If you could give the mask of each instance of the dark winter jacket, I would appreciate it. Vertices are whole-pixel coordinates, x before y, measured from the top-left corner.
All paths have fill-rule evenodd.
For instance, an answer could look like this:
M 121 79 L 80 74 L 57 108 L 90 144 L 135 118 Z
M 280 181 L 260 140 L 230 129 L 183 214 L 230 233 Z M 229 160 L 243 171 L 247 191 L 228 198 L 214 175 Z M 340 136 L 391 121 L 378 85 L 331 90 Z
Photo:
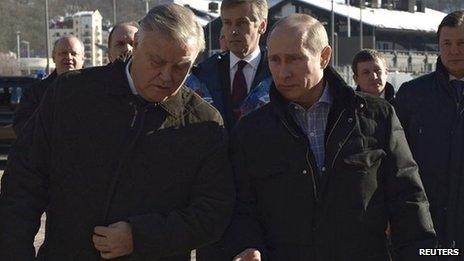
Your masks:
M 32 243 L 38 228 L 42 211 L 46 210 L 47 218 L 45 241 L 38 253 L 38 260 L 101 260 L 92 242 L 93 228 L 99 225 L 107 225 L 120 221 L 128 221 L 133 229 L 134 251 L 132 255 L 117 260 L 141 260 L 190 261 L 190 250 L 218 240 L 228 224 L 233 205 L 234 193 L 231 171 L 227 153 L 227 143 L 221 117 L 218 112 L 189 89 L 183 87 L 176 95 L 161 103 L 149 103 L 131 93 L 128 85 L 123 62 L 118 62 L 104 67 L 98 67 L 65 73 L 51 85 L 34 117 L 34 125 L 26 124 L 20 137 L 11 152 L 6 172 L 3 177 L 0 198 L 0 260 L 33 260 L 34 252 Z
M 304 261 L 389 260 L 385 231 L 388 221 L 391 225 L 391 235 L 395 260 L 423 260 L 418 254 L 418 247 L 433 247 L 435 236 L 426 198 L 416 165 L 405 140 L 404 133 L 391 105 L 383 99 L 355 92 L 331 69 L 325 69 L 324 76 L 334 100 L 329 114 L 325 136 L 325 165 L 320 175 L 316 171 L 316 166 L 309 142 L 288 111 L 288 104 L 275 88 L 271 87 L 271 102 L 246 116 L 239 122 L 232 139 L 232 162 L 236 178 L 237 196 L 236 210 L 230 227 L 226 233 L 226 244 L 231 257 L 248 248 L 259 249 L 266 260 L 276 261 L 299 260 Z

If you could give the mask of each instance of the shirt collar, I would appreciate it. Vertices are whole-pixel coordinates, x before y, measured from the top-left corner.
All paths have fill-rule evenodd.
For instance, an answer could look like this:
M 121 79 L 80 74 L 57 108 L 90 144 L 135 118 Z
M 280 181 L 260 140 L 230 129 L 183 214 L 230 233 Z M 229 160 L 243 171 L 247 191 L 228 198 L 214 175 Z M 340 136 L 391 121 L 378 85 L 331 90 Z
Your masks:
M 136 89 L 132 78 L 130 74 L 130 67 L 132 63 L 132 56 L 129 61 L 127 63 L 125 70 L 129 86 L 131 90 L 132 94 L 137 95 L 138 93 Z
M 450 74 L 449 75 L 449 81 L 456 80 L 464 81 L 464 77 L 459 79 L 454 76 Z
M 245 61 L 255 69 L 257 69 L 258 68 L 261 56 L 261 53 L 260 48 L 256 48 L 254 51 L 242 59 L 241 59 L 231 52 L 230 53 L 230 69 L 232 69 L 240 60 L 244 60 Z
M 306 111 L 310 110 L 319 104 L 323 103 L 329 105 L 331 105 L 333 101 L 333 98 L 330 92 L 329 88 L 328 83 L 326 83 L 322 94 L 318 101 L 314 104 L 308 109 L 306 109 L 302 106 L 294 102 L 290 102 L 289 105 L 290 107 L 295 108 Z

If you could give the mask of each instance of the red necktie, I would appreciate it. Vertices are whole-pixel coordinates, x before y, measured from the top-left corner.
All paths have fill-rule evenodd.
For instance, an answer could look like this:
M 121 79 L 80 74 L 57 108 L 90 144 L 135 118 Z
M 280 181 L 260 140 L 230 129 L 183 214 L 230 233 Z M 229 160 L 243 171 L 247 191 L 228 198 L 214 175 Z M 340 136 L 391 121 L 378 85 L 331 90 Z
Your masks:
M 238 68 L 236 72 L 235 73 L 232 85 L 232 103 L 235 119 L 237 120 L 240 118 L 241 114 L 240 110 L 240 106 L 242 102 L 245 98 L 247 94 L 247 85 L 245 77 L 243 73 L 243 70 L 244 66 L 248 64 L 246 61 L 241 60 L 236 64 L 238 64 Z

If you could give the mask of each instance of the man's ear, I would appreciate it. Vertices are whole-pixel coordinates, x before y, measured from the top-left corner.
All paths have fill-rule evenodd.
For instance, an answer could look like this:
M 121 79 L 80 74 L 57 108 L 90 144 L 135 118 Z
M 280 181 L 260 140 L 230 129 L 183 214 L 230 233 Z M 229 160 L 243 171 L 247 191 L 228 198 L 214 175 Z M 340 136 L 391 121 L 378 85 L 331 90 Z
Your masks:
M 263 19 L 259 25 L 258 33 L 260 34 L 264 34 L 266 30 L 267 26 L 267 19 Z
M 326 47 L 325 46 L 321 52 L 321 60 L 320 65 L 322 69 L 325 69 L 328 65 L 330 61 L 331 57 L 332 51 L 331 47 L 328 44 Z
M 358 76 L 355 74 L 353 74 L 353 78 L 356 83 L 357 85 L 358 83 Z
M 139 31 L 141 30 L 137 31 L 134 35 L 134 41 L 133 45 L 134 43 L 133 48 L 135 50 L 137 48 L 142 36 L 142 33 Z

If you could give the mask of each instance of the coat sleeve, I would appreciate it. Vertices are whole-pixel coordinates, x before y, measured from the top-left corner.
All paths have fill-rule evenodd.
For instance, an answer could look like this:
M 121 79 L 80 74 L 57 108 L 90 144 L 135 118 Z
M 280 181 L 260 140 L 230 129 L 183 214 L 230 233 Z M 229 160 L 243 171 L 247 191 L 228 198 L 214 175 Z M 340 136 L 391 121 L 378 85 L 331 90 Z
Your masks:
M 129 217 L 128 220 L 132 228 L 134 247 L 133 255 L 149 255 L 155 257 L 161 257 L 184 253 L 193 249 L 218 241 L 229 223 L 233 208 L 234 200 L 234 189 L 232 175 L 228 153 L 228 146 L 224 127 L 218 127 L 216 134 L 211 136 L 211 141 L 215 144 L 209 153 L 204 157 L 200 168 L 192 185 L 191 198 L 188 206 L 163 214 L 158 213 Z
M 0 260 L 33 260 L 35 255 L 35 250 L 33 244 L 35 236 L 40 226 L 40 219 L 49 201 L 48 186 L 48 165 L 50 152 L 49 143 L 50 134 L 49 130 L 51 125 L 52 117 L 53 99 L 54 93 L 50 90 L 44 98 L 43 105 L 39 107 L 37 112 L 31 120 L 35 124 L 26 124 L 24 128 L 10 151 L 7 166 L 1 182 L 0 203 Z
M 247 162 L 246 150 L 243 147 L 238 128 L 232 137 L 231 148 L 231 156 L 233 167 L 237 194 L 236 207 L 232 219 L 231 224 L 225 234 L 225 244 L 227 252 L 231 259 L 243 251 L 248 248 L 253 248 L 260 251 L 262 258 L 265 256 L 265 246 L 263 238 L 262 227 L 258 217 L 255 190 L 252 182 L 252 178 Z
M 418 256 L 419 248 L 433 248 L 435 245 L 435 233 L 429 209 L 429 203 L 424 190 L 418 171 L 418 167 L 413 158 L 400 123 L 392 107 L 389 114 L 387 138 L 386 158 L 383 164 L 382 169 L 385 179 L 386 204 L 390 219 L 392 244 L 394 253 L 394 260 L 423 260 L 425 256 Z

